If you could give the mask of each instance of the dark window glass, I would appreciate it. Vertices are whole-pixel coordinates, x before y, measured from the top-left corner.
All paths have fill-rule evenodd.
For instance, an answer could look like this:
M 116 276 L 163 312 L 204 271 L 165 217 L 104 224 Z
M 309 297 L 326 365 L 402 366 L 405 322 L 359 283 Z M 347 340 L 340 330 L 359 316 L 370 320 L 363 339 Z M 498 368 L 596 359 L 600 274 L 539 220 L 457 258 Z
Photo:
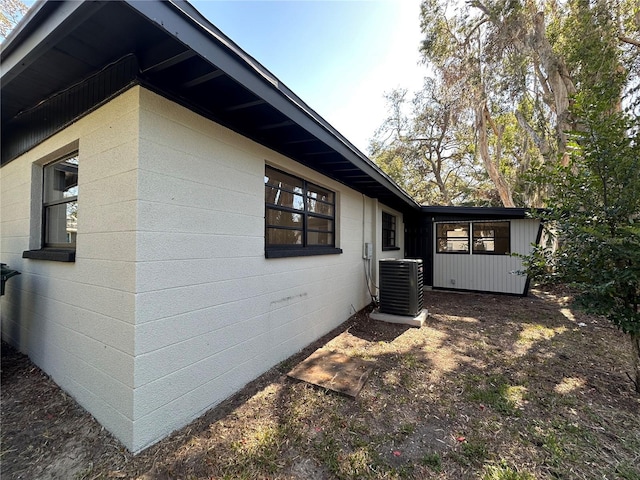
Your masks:
M 286 227 L 291 227 L 301 229 L 303 225 L 303 215 L 300 213 L 296 213 L 288 211 L 278 210 L 271 208 L 267 208 L 267 225 L 276 225 Z
M 333 246 L 333 234 L 331 233 L 317 232 L 309 231 L 307 235 L 307 239 L 308 245 L 313 246 Z
M 395 216 L 385 212 L 382 212 L 382 248 L 396 248 L 396 218 Z
M 469 223 L 439 223 L 436 227 L 436 247 L 438 253 L 469 253 Z
M 76 153 L 44 167 L 43 174 L 43 243 L 45 247 L 68 248 L 74 248 L 76 243 L 78 204 L 78 155 Z
M 473 223 L 473 254 L 508 254 L 510 251 L 510 222 L 479 222 Z
M 335 247 L 335 193 L 329 190 L 288 174 L 281 172 L 270 167 L 265 167 L 265 238 L 266 248 L 281 248 L 290 247 L 297 248 L 326 246 Z
M 317 230 L 322 231 L 329 232 L 333 231 L 333 220 L 325 218 L 315 217 L 310 215 L 308 218 L 308 230 Z
M 301 246 L 302 244 L 303 233 L 302 230 L 293 230 L 277 228 L 267 228 L 267 238 L 266 240 L 268 245 L 296 245 Z
M 334 193 L 321 187 L 312 184 L 308 184 L 308 189 L 307 194 L 309 198 L 323 202 L 331 204 L 335 203 L 334 202 Z
M 304 184 L 302 180 L 274 169 L 267 169 L 265 173 L 265 185 L 272 186 L 280 190 L 290 191 L 291 192 L 302 193 Z
M 314 200 L 308 199 L 307 206 L 309 213 L 315 213 L 333 217 L 334 213 L 334 209 L 333 205 L 324 203 Z
M 265 203 L 301 210 L 304 210 L 304 199 L 303 195 L 278 189 L 273 187 L 267 186 L 265 189 Z

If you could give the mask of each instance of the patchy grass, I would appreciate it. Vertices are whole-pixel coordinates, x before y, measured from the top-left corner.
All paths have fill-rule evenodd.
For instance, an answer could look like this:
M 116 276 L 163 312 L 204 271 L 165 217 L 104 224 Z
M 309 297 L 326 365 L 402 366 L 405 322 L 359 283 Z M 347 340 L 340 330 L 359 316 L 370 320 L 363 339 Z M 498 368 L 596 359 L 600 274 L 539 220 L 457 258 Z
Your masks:
M 520 416 L 519 406 L 522 405 L 525 387 L 519 386 L 512 386 L 504 376 L 500 375 L 491 375 L 484 377 L 477 375 L 471 375 L 466 382 L 467 399 L 472 402 L 477 402 L 481 410 L 488 406 L 501 415 L 510 416 Z
M 515 468 L 510 466 L 506 462 L 502 461 L 496 465 L 487 465 L 482 476 L 482 480 L 535 480 L 535 476 L 527 471 L 520 471 Z
M 23 356 L 2 345 L 2 478 L 64 478 L 87 479 L 131 478 L 240 479 L 413 479 L 434 478 L 504 480 L 611 478 L 640 480 L 640 402 L 625 374 L 630 368 L 630 348 L 628 340 L 605 321 L 573 310 L 564 296 L 544 291 L 528 298 L 426 292 L 430 317 L 421 329 L 370 321 L 364 311 L 353 317 L 338 330 L 273 369 L 228 400 L 164 441 L 133 457 Z M 354 400 L 287 378 L 286 372 L 321 345 L 349 355 L 374 361 L 374 368 L 360 396 Z

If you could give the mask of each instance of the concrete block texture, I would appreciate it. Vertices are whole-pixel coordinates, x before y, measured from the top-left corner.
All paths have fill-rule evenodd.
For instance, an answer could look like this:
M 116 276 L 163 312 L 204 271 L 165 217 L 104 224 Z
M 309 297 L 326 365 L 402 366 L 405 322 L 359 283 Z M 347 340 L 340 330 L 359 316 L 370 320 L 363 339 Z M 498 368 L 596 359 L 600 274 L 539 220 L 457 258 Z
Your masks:
M 350 314 L 369 303 L 362 258 L 362 242 L 377 242 L 374 217 L 382 208 L 374 201 L 151 92 L 141 90 L 136 288 L 135 427 L 133 451 L 142 449 L 201 414 L 257 376 L 349 318 Z M 264 255 L 264 165 L 270 165 L 330 189 L 336 193 L 337 246 L 343 249 L 342 255 L 266 259 Z
M 133 88 L 44 141 L 31 150 L 0 169 L 1 259 L 23 273 L 8 284 L 6 295 L 2 297 L 2 337 L 25 353 L 129 448 L 133 443 L 135 283 L 135 240 L 137 180 L 139 89 Z M 33 214 L 42 211 L 41 174 L 42 166 L 76 150 L 79 152 L 78 199 L 78 231 L 75 263 L 66 263 L 22 258 L 22 251 L 41 247 L 41 216 Z
M 374 243 L 373 278 L 380 251 L 382 210 L 397 214 L 399 237 L 403 233 L 402 215 L 353 190 L 138 86 L 132 88 L 0 169 L 2 209 L 1 259 L 24 273 L 10 282 L 2 302 L 2 336 L 29 356 L 132 451 L 139 452 L 221 402 L 251 380 L 331 330 L 371 301 L 362 254 L 364 242 Z M 270 165 L 336 192 L 336 244 L 343 252 L 335 255 L 266 259 L 264 249 L 264 165 Z M 79 150 L 78 231 L 75 263 L 22 259 L 20 254 L 38 242 L 34 213 L 40 211 L 33 187 L 34 172 L 66 147 Z

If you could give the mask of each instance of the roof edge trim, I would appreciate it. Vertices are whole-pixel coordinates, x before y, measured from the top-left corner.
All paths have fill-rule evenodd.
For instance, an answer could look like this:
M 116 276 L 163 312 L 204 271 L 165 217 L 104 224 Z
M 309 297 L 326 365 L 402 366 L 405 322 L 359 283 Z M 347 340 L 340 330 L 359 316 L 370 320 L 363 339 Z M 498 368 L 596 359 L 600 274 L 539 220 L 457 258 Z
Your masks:
M 207 47 L 226 51 L 227 63 L 217 58 L 215 64 L 229 76 L 266 101 L 318 138 L 327 143 L 346 159 L 373 178 L 394 194 L 408 206 L 415 210 L 419 209 L 419 204 L 403 190 L 381 169 L 361 152 L 333 127 L 256 60 L 248 54 L 187 2 L 183 0 L 172 0 L 166 3 L 154 2 L 138 2 L 134 0 L 124 0 L 129 6 L 206 59 L 210 57 L 207 53 Z M 181 28 L 180 21 L 186 21 L 192 32 L 185 28 Z M 216 46 L 210 41 L 212 37 L 216 40 Z M 234 61 L 236 65 L 231 65 L 228 61 Z M 174 15 L 173 21 L 169 15 Z

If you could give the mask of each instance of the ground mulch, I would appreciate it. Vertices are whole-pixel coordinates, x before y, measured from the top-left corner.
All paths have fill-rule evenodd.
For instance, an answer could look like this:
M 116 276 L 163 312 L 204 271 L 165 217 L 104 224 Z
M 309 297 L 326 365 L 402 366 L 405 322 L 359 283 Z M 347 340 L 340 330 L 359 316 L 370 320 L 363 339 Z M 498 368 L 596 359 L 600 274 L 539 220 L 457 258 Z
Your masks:
M 272 479 L 447 478 L 522 479 L 545 478 L 640 480 L 640 400 L 627 374 L 631 369 L 630 341 L 603 318 L 585 314 L 572 308 L 568 291 L 536 291 L 528 297 L 426 292 L 426 306 L 430 314 L 422 329 L 371 321 L 365 308 L 337 329 L 246 386 L 242 391 L 163 441 L 134 456 L 23 355 L 2 343 L 1 405 L 2 409 L 0 458 L 2 479 L 81 479 L 120 478 L 143 479 L 267 478 Z M 372 362 L 373 368 L 365 386 L 355 399 L 288 378 L 285 373 L 319 347 Z

